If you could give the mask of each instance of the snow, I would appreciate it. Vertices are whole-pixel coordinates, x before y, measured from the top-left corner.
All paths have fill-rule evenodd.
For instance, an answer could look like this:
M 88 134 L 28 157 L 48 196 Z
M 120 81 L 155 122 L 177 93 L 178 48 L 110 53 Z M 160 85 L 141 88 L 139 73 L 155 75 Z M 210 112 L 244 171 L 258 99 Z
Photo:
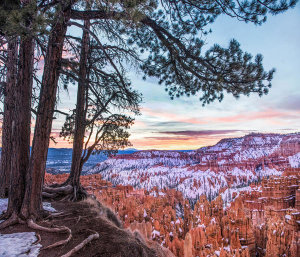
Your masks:
M 5 210 L 6 212 L 8 201 L 7 197 L 6 199 L 1 199 L 0 197 L 0 214 L 4 212 Z
M 41 244 L 33 244 L 37 239 L 34 232 L 26 232 L 22 233 L 4 234 L 0 234 L 0 256 L 11 257 L 26 257 L 24 256 L 33 257 L 38 256 L 39 252 L 39 251 L 42 246 Z
M 201 226 L 199 223 L 198 227 L 205 229 L 206 229 L 206 228 L 205 224 L 201 224 Z
M 230 207 L 232 201 L 233 201 L 239 196 L 240 192 L 245 191 L 250 191 L 252 190 L 251 187 L 247 186 L 248 187 L 234 188 L 229 188 L 224 191 L 221 195 L 223 202 L 223 208 L 226 209 L 229 207 Z M 233 198 L 233 193 L 235 193 L 237 194 L 235 198 Z
M 294 155 L 289 157 L 288 160 L 289 158 L 289 162 L 291 166 L 291 167 L 296 168 L 300 167 L 300 152 L 298 152 L 298 153 Z
M 228 252 L 230 252 L 230 245 L 227 246 L 222 248 Z
M 0 197 L 0 214 L 5 211 L 6 211 L 8 203 L 8 198 L 1 199 Z M 47 202 L 43 202 L 43 208 L 48 211 L 51 212 L 56 212 L 56 211 L 51 205 L 51 203 Z
M 43 208 L 48 211 L 51 212 L 56 212 L 56 208 L 55 210 L 51 205 L 51 203 L 47 202 L 43 202 Z
M 285 217 L 288 221 L 289 220 L 291 219 L 291 215 L 285 215 Z
M 23 257 L 27 256 L 32 257 L 38 256 L 39 251 L 42 246 L 41 244 L 33 244 L 37 239 L 34 232 L 23 232 L 25 233 L 2 234 L 0 234 L 0 256 L 11 257 Z M 4 199 L 0 199 L 0 214 L 5 211 L 6 211 L 8 203 L 8 198 Z M 45 202 L 43 205 L 44 209 L 54 213 L 56 210 L 52 207 L 50 203 Z
M 197 200 L 204 193 L 209 199 L 213 199 L 218 195 L 221 188 L 230 186 L 234 188 L 244 187 L 264 176 L 277 175 L 282 175 L 282 166 L 273 165 L 271 169 L 267 164 L 261 166 L 262 158 L 267 159 L 271 154 L 274 159 L 273 153 L 276 153 L 280 161 L 292 166 L 299 166 L 300 160 L 300 153 L 296 153 L 291 151 L 285 151 L 290 154 L 284 157 L 278 153 L 284 151 L 283 145 L 300 142 L 300 133 L 286 135 L 274 134 L 252 134 L 240 138 L 224 139 L 215 145 L 201 148 L 195 151 L 188 152 L 164 151 L 142 151 L 127 155 L 119 155 L 113 158 L 108 159 L 87 172 L 87 174 L 101 173 L 103 179 L 110 181 L 114 185 L 130 185 L 136 188 L 141 188 L 151 191 L 154 187 L 158 187 L 158 192 L 152 191 L 150 194 L 156 197 L 165 193 L 159 191 L 165 188 L 172 188 L 182 192 L 184 197 L 193 200 Z M 216 168 L 211 168 L 213 164 Z M 257 166 L 254 171 L 253 166 Z
M 156 236 L 160 236 L 160 232 L 156 230 L 153 230 L 152 234 L 152 238 L 155 238 Z
M 42 246 L 41 244 L 33 244 L 37 239 L 34 232 L 23 232 L 25 233 L 2 234 L 0 234 L 0 256 L 7 257 L 23 257 L 27 256 L 32 257 L 38 256 L 39 251 Z M 0 214 L 5 211 L 6 211 L 8 203 L 8 198 L 4 199 L 0 199 Z M 52 207 L 50 203 L 44 201 L 43 205 L 44 209 L 54 213 L 56 210 Z

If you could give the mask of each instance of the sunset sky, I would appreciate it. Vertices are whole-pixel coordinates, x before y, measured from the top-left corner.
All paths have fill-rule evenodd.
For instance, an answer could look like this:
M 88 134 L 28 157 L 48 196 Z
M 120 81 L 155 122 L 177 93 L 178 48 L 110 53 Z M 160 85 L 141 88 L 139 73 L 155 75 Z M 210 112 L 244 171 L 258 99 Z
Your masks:
M 131 141 L 134 148 L 141 149 L 196 149 L 203 146 L 214 144 L 222 138 L 242 136 L 251 132 L 261 132 L 288 133 L 300 131 L 300 43 L 300 5 L 298 4 L 294 9 L 280 15 L 268 17 L 268 22 L 260 26 L 243 23 L 225 16 L 219 17 L 215 23 L 211 26 L 213 33 L 208 36 L 206 41 L 209 48 L 214 42 L 226 47 L 232 38 L 237 39 L 241 44 L 242 49 L 254 55 L 260 52 L 264 57 L 263 63 L 266 71 L 274 67 L 276 71 L 269 94 L 260 98 L 256 94 L 249 97 L 242 96 L 237 100 L 227 94 L 221 103 L 215 102 L 205 107 L 201 105 L 197 97 L 184 97 L 174 100 L 170 100 L 163 86 L 159 86 L 156 79 L 142 80 L 142 75 L 133 72 L 130 74 L 134 87 L 143 94 L 142 115 L 137 117 L 135 124 L 131 130 Z M 60 91 L 61 102 L 59 104 L 60 109 L 66 111 L 74 108 L 76 96 L 76 87 L 70 87 L 68 94 Z M 53 123 L 53 134 L 57 135 L 65 118 L 61 115 Z M 57 137 L 58 144 L 50 147 L 71 147 L 72 145 Z

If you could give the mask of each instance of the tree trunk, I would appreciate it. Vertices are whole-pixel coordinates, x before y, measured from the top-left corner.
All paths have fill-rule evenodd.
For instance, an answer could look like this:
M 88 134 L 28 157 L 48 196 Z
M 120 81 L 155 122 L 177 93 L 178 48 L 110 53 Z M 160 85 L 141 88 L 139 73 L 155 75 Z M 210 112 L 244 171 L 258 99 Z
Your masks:
M 34 218 L 40 217 L 43 210 L 42 207 L 42 188 L 45 171 L 49 142 L 56 99 L 56 95 L 59 76 L 59 72 L 61 65 L 62 52 L 64 40 L 70 18 L 70 12 L 73 1 L 67 1 L 62 3 L 62 10 L 58 15 L 57 20 L 51 31 L 48 44 L 43 74 L 38 110 L 34 135 L 32 146 L 32 151 L 30 161 L 29 173 L 27 179 L 28 183 L 22 208 L 22 213 L 25 217 L 30 216 Z
M 19 55 L 19 60 L 18 81 L 14 91 L 14 106 L 12 114 L 12 122 L 11 153 L 10 151 L 11 159 L 11 169 L 10 184 L 9 199 L 7 212 L 8 216 L 15 215 L 19 216 L 25 192 L 26 179 L 26 175 L 28 171 L 30 152 L 30 133 L 31 111 L 31 102 L 33 75 L 34 45 L 32 36 L 28 36 L 21 39 Z
M 89 35 L 88 31 L 90 27 L 90 21 L 85 21 L 84 26 L 87 30 L 83 31 L 81 51 L 80 60 L 79 73 L 79 77 L 76 108 L 75 125 L 74 139 L 73 143 L 72 162 L 70 175 L 68 179 L 69 183 L 73 186 L 74 190 L 74 200 L 77 200 L 77 192 L 81 189 L 80 182 L 80 177 L 83 165 L 82 160 L 82 155 L 86 125 L 86 104 L 88 88 L 87 81 L 88 72 L 87 71 L 87 65 L 89 50 Z
M 8 197 L 9 188 L 9 184 L 11 169 L 11 156 L 12 124 L 12 116 L 13 106 L 15 101 L 13 91 L 16 87 L 17 75 L 18 48 L 18 39 L 16 38 L 9 39 L 7 51 L 8 51 L 7 58 L 7 64 L 6 62 L 7 70 L 6 83 L 4 95 L 4 113 L 2 131 L 2 151 L 1 156 L 0 179 L 0 197 Z

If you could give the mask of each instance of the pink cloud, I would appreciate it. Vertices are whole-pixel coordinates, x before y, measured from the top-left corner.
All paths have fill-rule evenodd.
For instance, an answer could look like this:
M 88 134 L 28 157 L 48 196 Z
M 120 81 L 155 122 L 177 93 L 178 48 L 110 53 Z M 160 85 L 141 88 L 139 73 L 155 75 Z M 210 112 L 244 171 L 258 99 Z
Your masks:
M 152 110 L 149 108 L 144 108 L 146 107 L 142 108 L 141 113 L 144 114 L 154 117 L 163 118 L 170 121 L 174 121 L 179 122 L 197 124 L 205 124 L 208 122 L 206 121 L 197 119 L 187 118 L 186 116 L 168 112 L 158 111 Z
M 289 110 L 287 111 L 282 111 L 270 109 L 266 109 L 258 111 L 250 112 L 242 112 L 235 115 L 231 115 L 223 117 L 208 117 L 200 119 L 198 118 L 188 118 L 185 116 L 177 114 L 166 112 L 158 112 L 152 110 L 148 108 L 143 108 L 141 112 L 150 116 L 155 117 L 164 118 L 169 121 L 173 121 L 191 124 L 200 124 L 225 123 L 237 123 L 251 121 L 261 119 L 263 119 L 270 123 L 277 124 L 284 124 L 284 122 L 279 121 L 280 119 L 285 120 L 289 118 L 292 119 L 300 119 L 300 111 Z
M 231 123 L 245 122 L 248 121 L 261 119 L 265 119 L 269 121 L 272 119 L 288 119 L 286 118 L 298 119 L 300 116 L 300 112 L 298 111 L 281 111 L 269 109 L 265 109 L 265 110 L 253 112 L 241 113 L 236 115 L 224 117 L 218 117 L 209 119 L 214 122 Z

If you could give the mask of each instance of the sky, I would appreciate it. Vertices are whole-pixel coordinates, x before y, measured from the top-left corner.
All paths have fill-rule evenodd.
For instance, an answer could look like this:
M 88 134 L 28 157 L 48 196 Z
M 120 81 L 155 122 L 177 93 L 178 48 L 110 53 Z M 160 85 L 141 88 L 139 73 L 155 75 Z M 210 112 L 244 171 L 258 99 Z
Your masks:
M 231 39 L 236 38 L 240 43 L 242 49 L 254 55 L 261 53 L 264 57 L 263 65 L 266 71 L 276 67 L 276 71 L 269 94 L 261 97 L 253 94 L 249 97 L 241 96 L 238 100 L 227 94 L 222 102 L 213 102 L 203 108 L 197 96 L 189 97 L 182 97 L 171 101 L 163 87 L 154 79 L 142 80 L 142 74 L 137 74 L 133 71 L 129 74 L 134 88 L 143 94 L 143 101 L 141 105 L 141 115 L 135 118 L 135 123 L 130 130 L 131 135 L 130 140 L 134 148 L 143 149 L 190 150 L 217 143 L 222 138 L 243 136 L 252 132 L 273 133 L 291 133 L 300 131 L 300 49 L 299 45 L 300 39 L 300 3 L 295 8 L 276 16 L 269 16 L 267 22 L 260 27 L 253 24 L 241 22 L 226 16 L 221 16 L 211 26 L 212 32 L 206 39 L 206 48 L 216 43 L 226 47 Z M 61 91 L 60 96 L 61 101 L 58 105 L 59 109 L 66 111 L 75 108 L 76 86 L 69 89 L 68 93 Z M 61 115 L 53 123 L 53 135 L 57 137 L 65 117 Z M 72 147 L 72 145 L 58 137 L 57 144 L 50 143 L 50 147 Z

